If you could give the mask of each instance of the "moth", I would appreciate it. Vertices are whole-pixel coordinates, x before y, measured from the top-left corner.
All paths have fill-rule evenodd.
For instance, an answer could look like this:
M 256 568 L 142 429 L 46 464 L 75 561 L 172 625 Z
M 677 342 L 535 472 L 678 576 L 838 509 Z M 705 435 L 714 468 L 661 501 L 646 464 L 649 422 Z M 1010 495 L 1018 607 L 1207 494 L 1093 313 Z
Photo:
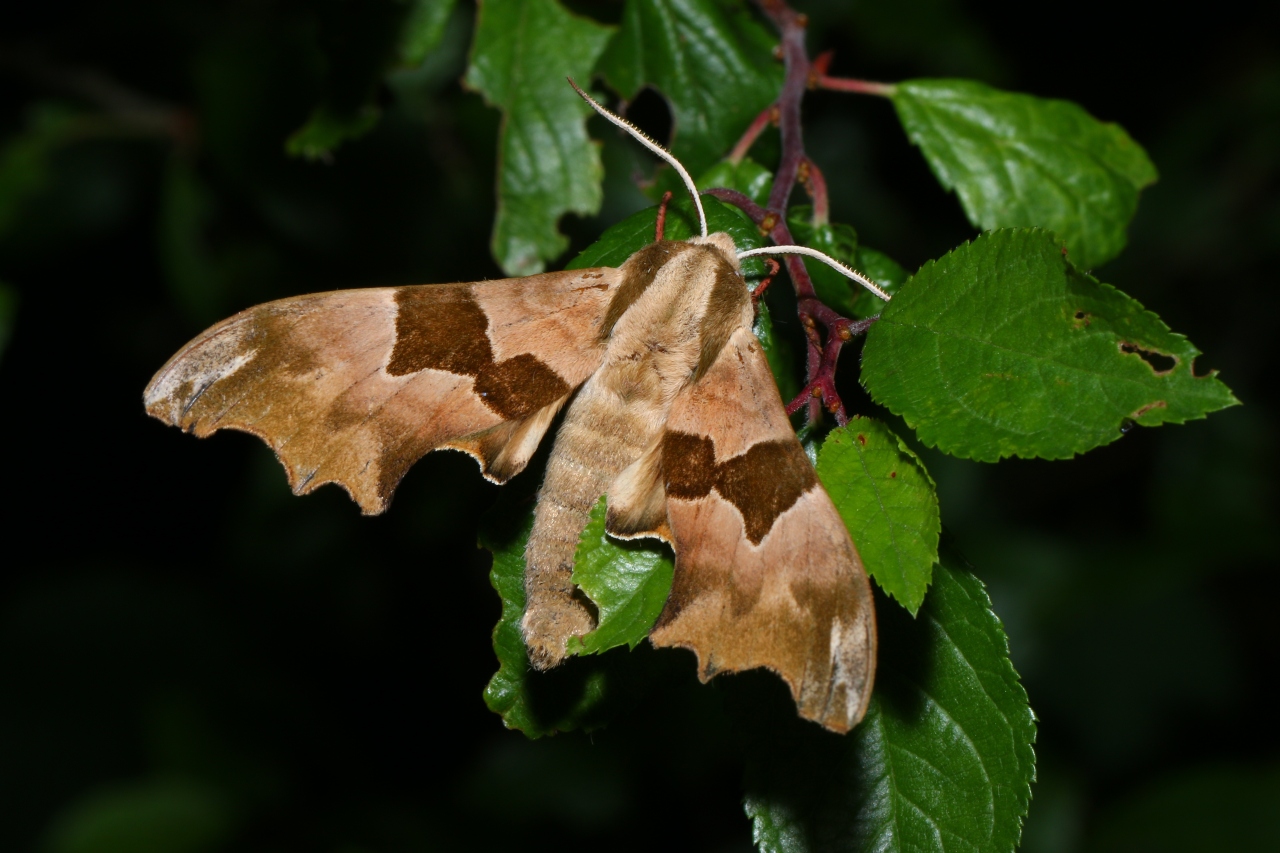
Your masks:
M 487 479 L 501 484 L 521 472 L 561 413 L 526 550 L 524 637 L 533 667 L 552 668 L 565 658 L 568 639 L 593 631 L 596 619 L 571 580 L 575 550 L 591 510 L 602 495 L 607 497 L 607 532 L 619 538 L 653 537 L 670 544 L 677 558 L 671 594 L 649 638 L 656 647 L 685 647 L 696 654 L 700 678 L 766 666 L 786 680 L 801 716 L 843 733 L 863 718 L 873 683 L 876 653 L 875 617 L 868 578 L 849 534 L 796 437 L 753 327 L 755 308 L 739 262 L 752 254 L 791 252 L 820 255 L 802 247 L 772 247 L 742 252 L 727 233 L 710 234 L 694 182 L 670 153 L 573 86 L 596 110 L 669 162 L 686 183 L 698 212 L 702 235 L 685 241 L 657 240 L 616 266 L 468 283 L 345 290 L 283 299 L 249 309 L 199 334 L 162 367 L 144 391 L 147 413 L 201 437 L 223 428 L 256 434 L 276 451 L 296 495 L 336 482 L 370 515 L 383 512 L 409 466 L 431 450 L 452 449 L 474 456 Z M 821 259 L 875 289 L 850 269 L 823 255 Z

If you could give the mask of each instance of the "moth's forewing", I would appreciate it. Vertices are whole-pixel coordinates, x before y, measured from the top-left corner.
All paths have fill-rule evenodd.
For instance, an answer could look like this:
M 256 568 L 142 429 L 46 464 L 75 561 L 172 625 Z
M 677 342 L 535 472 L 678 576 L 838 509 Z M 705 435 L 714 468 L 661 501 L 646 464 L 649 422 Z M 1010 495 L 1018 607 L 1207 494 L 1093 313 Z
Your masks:
M 708 373 L 675 401 L 662 442 L 669 521 L 677 560 L 672 592 L 650 638 L 656 646 L 679 646 L 696 652 L 703 680 L 721 672 L 767 667 L 787 681 L 802 716 L 840 733 L 850 730 L 864 716 L 874 677 L 876 642 L 874 608 L 868 578 L 844 524 L 819 481 L 791 426 L 759 343 L 747 328 L 737 331 Z
M 295 493 L 303 494 L 327 482 L 339 483 L 367 513 L 381 513 L 408 467 L 433 448 L 456 447 L 477 456 L 489 477 L 502 482 L 524 467 L 560 405 L 598 366 L 603 348 L 595 335 L 619 281 L 616 269 L 598 268 L 487 282 L 339 291 L 285 299 L 252 308 L 209 329 L 186 346 L 157 373 L 144 393 L 148 413 L 202 437 L 222 428 L 258 434 L 279 455 Z

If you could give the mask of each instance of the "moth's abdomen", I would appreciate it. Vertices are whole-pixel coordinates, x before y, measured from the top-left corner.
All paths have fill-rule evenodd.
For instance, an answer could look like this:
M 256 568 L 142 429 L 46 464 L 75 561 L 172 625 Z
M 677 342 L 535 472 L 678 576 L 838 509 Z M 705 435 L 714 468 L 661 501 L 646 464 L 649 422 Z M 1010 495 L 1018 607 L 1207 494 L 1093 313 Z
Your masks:
M 571 404 L 556 439 L 538 499 L 533 526 L 526 549 L 526 609 L 522 625 L 531 660 L 537 668 L 550 668 L 563 659 L 568 638 L 585 634 L 595 627 L 595 617 L 575 591 L 571 578 L 577 544 L 593 507 L 621 472 L 636 459 L 649 443 L 653 431 L 636 419 L 634 411 L 617 406 L 612 396 L 592 379 Z

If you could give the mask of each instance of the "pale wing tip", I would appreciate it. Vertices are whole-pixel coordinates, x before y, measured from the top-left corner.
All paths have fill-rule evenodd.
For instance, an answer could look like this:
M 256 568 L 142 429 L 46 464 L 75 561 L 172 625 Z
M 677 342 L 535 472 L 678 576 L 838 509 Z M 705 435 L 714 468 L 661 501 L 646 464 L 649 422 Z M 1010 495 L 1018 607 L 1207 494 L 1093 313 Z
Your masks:
M 670 624 L 653 629 L 650 635 L 651 644 L 659 648 L 682 648 L 691 651 L 697 660 L 697 676 L 703 684 L 719 674 L 747 671 L 762 668 L 774 673 L 787 684 L 799 716 L 838 734 L 846 734 L 861 722 L 868 707 L 874 679 L 876 645 L 874 635 L 863 631 L 861 638 L 840 638 L 834 635 L 828 677 L 814 678 L 806 672 L 798 674 L 786 671 L 783 667 L 768 661 L 729 663 L 718 661 L 714 648 L 703 652 L 695 640 L 677 635 Z M 865 668 L 857 668 L 856 661 L 865 661 Z M 819 672 L 828 667 L 814 666 Z M 850 662 L 856 663 L 851 672 Z
M 185 428 L 182 422 L 183 405 L 182 401 L 175 399 L 171 396 L 160 391 L 156 387 L 156 380 L 153 380 L 152 384 L 148 385 L 143 396 L 144 410 L 150 416 L 170 426 Z

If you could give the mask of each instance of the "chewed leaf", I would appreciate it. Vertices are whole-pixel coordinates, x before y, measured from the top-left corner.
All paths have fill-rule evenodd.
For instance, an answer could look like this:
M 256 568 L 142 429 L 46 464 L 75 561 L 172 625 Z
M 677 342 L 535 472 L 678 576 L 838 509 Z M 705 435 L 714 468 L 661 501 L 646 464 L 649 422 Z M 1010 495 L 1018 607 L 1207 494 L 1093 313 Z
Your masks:
M 954 455 L 990 462 L 1006 456 L 1066 458 L 1118 439 L 1130 426 L 1185 422 L 1238 403 L 1215 373 L 1197 377 L 1193 364 L 1200 351 L 1128 295 L 1077 270 L 1065 257 L 1055 236 L 1044 231 L 1011 229 L 985 235 L 924 266 L 893 299 L 869 333 L 864 349 L 862 380 L 875 400 L 906 419 L 924 442 Z
M 742 4 L 726 4 L 709 0 L 630 0 L 625 8 L 620 29 L 599 62 L 599 70 L 609 85 L 627 99 L 634 99 L 646 85 L 654 87 L 667 98 L 673 113 L 672 152 L 693 175 L 702 172 L 724 155 L 759 112 L 776 98 L 782 82 L 782 69 L 771 54 L 777 37 Z
M 843 739 L 796 726 L 774 726 L 749 758 L 747 813 L 753 819 L 755 842 L 764 853 L 821 853 L 830 849 L 926 853 L 1011 853 L 1018 844 L 1034 777 L 1035 720 L 1010 659 L 1005 634 L 981 582 L 969 572 L 962 561 L 944 548 L 928 597 L 915 620 L 896 607 L 879 608 L 880 656 L 876 687 L 866 718 Z
M 651 540 L 620 541 L 609 537 L 605 531 L 606 501 L 603 496 L 592 511 L 589 523 L 579 538 L 572 579 L 598 608 L 598 624 L 595 630 L 581 638 L 570 638 L 569 647 L 570 654 L 596 654 L 624 644 L 632 649 L 646 637 L 661 612 L 670 591 L 675 565 L 668 549 Z
M 613 30 L 569 13 L 554 0 L 487 0 L 480 10 L 466 82 L 505 114 L 499 143 L 498 212 L 491 245 L 496 259 L 509 275 L 526 275 L 543 271 L 546 261 L 565 251 L 569 239 L 558 232 L 557 223 L 563 213 L 592 214 L 600 208 L 603 170 L 597 146 L 588 138 L 584 121 L 591 110 L 566 83 L 566 76 L 586 81 Z
M 934 484 L 920 461 L 885 424 L 869 419 L 856 417 L 848 426 L 831 431 L 821 448 L 817 469 L 819 476 L 850 532 L 868 574 L 914 616 L 924 600 L 938 553 L 940 515 Z
M 908 136 L 922 151 L 942 186 L 955 191 L 970 221 L 980 229 L 1038 226 L 1050 229 L 1065 239 L 1073 260 L 1083 268 L 1093 268 L 1118 255 L 1127 241 L 1127 227 L 1135 212 L 1140 190 L 1156 181 L 1157 172 L 1141 147 L 1118 125 L 1100 122 L 1074 103 L 1000 91 L 971 80 L 910 80 L 895 86 L 891 97 Z

